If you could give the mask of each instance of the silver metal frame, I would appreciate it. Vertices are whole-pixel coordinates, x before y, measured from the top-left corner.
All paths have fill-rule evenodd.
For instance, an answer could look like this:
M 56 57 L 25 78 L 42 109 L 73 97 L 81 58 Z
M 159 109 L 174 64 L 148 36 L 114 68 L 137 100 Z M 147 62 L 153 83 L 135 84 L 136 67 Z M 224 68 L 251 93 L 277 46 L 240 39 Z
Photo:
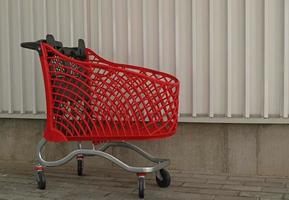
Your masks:
M 99 156 L 104 158 L 112 162 L 123 169 L 129 172 L 138 173 L 146 173 L 157 172 L 161 169 L 167 167 L 170 163 L 170 159 L 165 159 L 157 158 L 146 152 L 140 148 L 132 144 L 125 142 L 109 142 L 104 144 L 96 150 L 94 144 L 92 149 L 87 149 L 82 148 L 81 143 L 78 143 L 78 149 L 71 152 L 67 155 L 61 159 L 54 161 L 47 161 L 43 159 L 42 153 L 43 149 L 47 142 L 43 137 L 37 145 L 37 156 L 38 164 L 45 167 L 53 167 L 62 165 L 68 162 L 79 155 L 88 156 Z M 122 147 L 130 149 L 141 155 L 145 158 L 156 164 L 154 166 L 146 167 L 136 167 L 130 166 L 123 162 L 117 158 L 105 152 L 105 151 L 111 147 Z

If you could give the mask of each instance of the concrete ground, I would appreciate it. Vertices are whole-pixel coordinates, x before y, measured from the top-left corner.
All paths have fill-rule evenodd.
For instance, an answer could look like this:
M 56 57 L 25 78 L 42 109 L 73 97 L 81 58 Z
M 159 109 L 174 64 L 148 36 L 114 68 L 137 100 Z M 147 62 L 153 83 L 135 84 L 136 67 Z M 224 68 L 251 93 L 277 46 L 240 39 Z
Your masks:
M 66 199 L 72 200 L 87 199 L 122 200 L 137 199 L 137 180 L 135 174 L 130 174 L 117 168 L 107 169 L 101 168 L 85 169 L 85 176 L 79 178 L 76 174 L 76 167 L 73 165 L 67 165 L 63 167 L 53 168 L 46 169 L 47 189 L 43 191 L 36 189 L 33 173 L 33 165 L 30 163 L 9 163 L 0 161 L 0 200 L 8 199 L 17 200 L 23 199 L 27 200 L 46 199 Z M 148 175 L 146 188 L 145 199 L 160 200 L 158 199 L 175 200 L 260 200 L 289 199 L 289 178 L 279 178 L 255 176 L 245 177 L 247 176 L 229 176 L 225 174 L 196 174 L 191 171 L 171 171 L 172 180 L 172 184 L 169 188 L 163 189 L 156 186 L 153 175 Z

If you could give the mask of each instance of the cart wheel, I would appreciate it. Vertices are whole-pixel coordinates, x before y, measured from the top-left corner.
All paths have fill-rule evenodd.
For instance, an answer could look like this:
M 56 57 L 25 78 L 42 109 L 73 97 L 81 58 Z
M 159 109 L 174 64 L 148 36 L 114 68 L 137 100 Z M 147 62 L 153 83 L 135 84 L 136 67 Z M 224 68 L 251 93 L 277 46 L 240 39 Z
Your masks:
M 82 176 L 83 174 L 83 170 L 84 164 L 83 159 L 78 159 L 77 162 L 77 170 L 78 176 Z
M 171 182 L 171 178 L 169 172 L 167 170 L 163 169 L 161 169 L 158 173 L 158 175 L 156 177 L 156 181 L 159 187 L 164 188 L 168 187 L 169 186 Z M 159 177 L 160 176 L 162 177 Z
M 138 180 L 139 193 L 139 197 L 140 199 L 144 199 L 145 184 L 145 178 L 143 177 L 139 177 Z
M 36 180 L 38 188 L 39 189 L 44 190 L 46 187 L 46 178 L 44 172 L 45 171 L 37 171 L 36 174 Z

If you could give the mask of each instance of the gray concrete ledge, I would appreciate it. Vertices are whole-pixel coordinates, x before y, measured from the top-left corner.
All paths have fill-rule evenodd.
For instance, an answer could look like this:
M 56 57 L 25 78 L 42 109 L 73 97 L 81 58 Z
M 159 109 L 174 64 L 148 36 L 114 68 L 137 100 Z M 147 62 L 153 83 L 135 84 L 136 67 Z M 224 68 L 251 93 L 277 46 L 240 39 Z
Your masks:
M 288 156 L 289 148 L 289 125 L 248 125 L 244 124 L 240 125 L 236 124 L 202 124 L 180 123 L 177 134 L 170 138 L 161 140 L 134 142 L 156 156 L 171 158 L 172 163 L 170 168 L 176 170 L 189 170 L 198 173 L 205 173 L 214 174 L 223 173 L 233 175 L 250 175 L 289 176 L 289 160 Z M 45 127 L 45 120 L 13 119 L 0 119 L 0 160 L 4 160 L 9 162 L 22 161 L 34 162 L 36 145 L 42 136 L 43 131 Z M 61 157 L 75 147 L 74 143 L 71 144 L 51 143 L 46 147 L 46 158 L 51 159 L 56 159 Z M 143 160 L 135 156 L 135 154 L 124 149 L 117 149 L 113 148 L 111 153 L 120 158 L 130 163 L 139 165 L 143 164 Z M 98 158 L 87 158 L 86 164 L 98 167 L 104 167 L 108 168 L 112 167 L 111 163 Z

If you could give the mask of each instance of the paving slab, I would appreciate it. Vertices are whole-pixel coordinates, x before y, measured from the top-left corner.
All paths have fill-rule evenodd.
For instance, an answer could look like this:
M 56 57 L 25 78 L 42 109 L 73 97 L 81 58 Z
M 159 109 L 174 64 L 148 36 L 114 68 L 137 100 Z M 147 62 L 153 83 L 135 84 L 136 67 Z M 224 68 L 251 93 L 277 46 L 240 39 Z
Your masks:
M 137 178 L 135 174 L 131 174 L 117 168 L 103 168 L 99 167 L 95 168 L 85 168 L 85 175 L 80 177 L 76 175 L 76 168 L 73 164 L 54 168 L 49 168 L 45 169 L 47 181 L 47 186 L 46 190 L 38 190 L 36 187 L 33 169 L 33 163 L 12 163 L 0 161 L 0 200 L 46 200 L 55 199 L 74 200 L 91 200 L 95 199 L 102 200 L 129 200 L 138 199 L 137 191 Z M 283 177 L 267 177 L 229 176 L 225 174 L 197 174 L 193 172 L 172 171 L 171 175 L 172 179 L 172 185 L 168 188 L 160 188 L 156 185 L 154 174 L 147 175 L 145 198 L 147 200 L 242 200 L 264 200 L 289 199 L 288 188 L 286 184 L 288 179 Z

